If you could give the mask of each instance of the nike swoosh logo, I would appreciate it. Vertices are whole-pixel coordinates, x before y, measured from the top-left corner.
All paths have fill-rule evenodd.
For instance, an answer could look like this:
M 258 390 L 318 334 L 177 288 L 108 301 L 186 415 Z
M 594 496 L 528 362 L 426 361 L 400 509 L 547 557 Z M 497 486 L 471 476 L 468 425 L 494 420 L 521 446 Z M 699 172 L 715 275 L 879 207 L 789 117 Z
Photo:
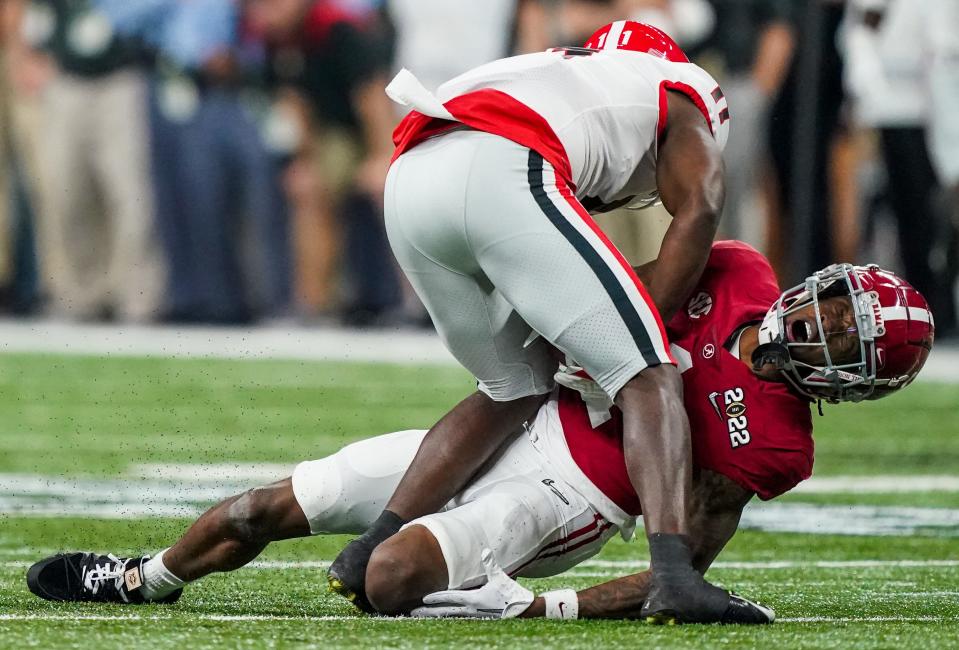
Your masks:
M 558 604 L 558 608 L 560 612 L 561 617 L 565 617 L 564 609 L 565 603 L 565 601 L 562 601 Z
M 722 421 L 723 417 L 721 413 L 718 405 L 716 399 L 720 394 L 717 392 L 712 392 L 707 396 L 716 413 L 720 420 Z
M 561 500 L 567 505 L 571 505 L 569 501 L 554 485 L 555 481 L 552 479 L 543 479 L 542 482 L 545 485 Z

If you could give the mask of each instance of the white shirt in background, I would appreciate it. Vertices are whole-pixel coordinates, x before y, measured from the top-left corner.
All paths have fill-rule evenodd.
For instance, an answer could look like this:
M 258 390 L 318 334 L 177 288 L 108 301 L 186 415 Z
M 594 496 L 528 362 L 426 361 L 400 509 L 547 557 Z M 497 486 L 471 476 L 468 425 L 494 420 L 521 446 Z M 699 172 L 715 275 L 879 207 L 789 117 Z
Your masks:
M 507 56 L 517 10 L 517 0 L 388 0 L 387 7 L 396 30 L 396 55 L 394 63 L 397 70 L 405 67 L 414 72 L 419 80 L 431 91 L 436 89 L 440 84 L 480 65 Z

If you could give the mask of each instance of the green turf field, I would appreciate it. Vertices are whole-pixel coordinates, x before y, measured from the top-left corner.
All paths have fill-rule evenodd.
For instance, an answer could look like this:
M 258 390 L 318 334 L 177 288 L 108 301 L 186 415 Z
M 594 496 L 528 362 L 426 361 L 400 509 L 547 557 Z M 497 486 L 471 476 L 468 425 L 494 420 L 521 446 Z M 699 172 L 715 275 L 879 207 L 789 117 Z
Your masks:
M 27 592 L 22 576 L 31 559 L 60 550 L 154 551 L 172 542 L 188 518 L 131 516 L 133 504 L 110 501 L 115 488 L 143 481 L 137 467 L 153 464 L 288 464 L 329 453 L 349 441 L 392 430 L 427 426 L 473 387 L 468 377 L 456 369 L 296 362 L 127 359 L 5 355 L 0 364 L 0 648 L 85 648 L 435 647 L 462 646 L 570 648 L 611 646 L 684 647 L 954 647 L 959 639 L 959 494 L 948 478 L 959 476 L 959 385 L 921 384 L 890 400 L 855 406 L 827 407 L 825 418 L 817 418 L 817 476 L 840 478 L 835 492 L 798 493 L 757 509 L 751 530 L 740 531 L 709 575 L 711 579 L 774 606 L 781 620 L 769 628 L 654 628 L 634 622 L 493 622 L 389 620 L 356 616 L 345 603 L 326 594 L 322 567 L 341 547 L 343 538 L 301 540 L 274 546 L 253 567 L 195 584 L 175 607 L 64 606 L 37 600 Z M 528 582 L 535 589 L 586 586 L 642 567 L 645 546 L 615 541 L 596 559 L 559 578 Z M 814 532 L 770 532 L 757 523 L 772 507 L 787 530 L 802 522 Z M 844 478 L 890 476 L 880 487 L 862 494 L 842 487 Z M 58 476 L 104 494 L 57 491 Z M 207 499 L 192 493 L 182 499 L 198 509 Z M 860 535 L 814 534 L 821 523 L 824 532 L 864 530 Z M 170 505 L 178 493 L 172 489 L 155 505 Z M 210 498 L 231 485 L 210 484 Z M 922 477 L 939 477 L 923 488 Z

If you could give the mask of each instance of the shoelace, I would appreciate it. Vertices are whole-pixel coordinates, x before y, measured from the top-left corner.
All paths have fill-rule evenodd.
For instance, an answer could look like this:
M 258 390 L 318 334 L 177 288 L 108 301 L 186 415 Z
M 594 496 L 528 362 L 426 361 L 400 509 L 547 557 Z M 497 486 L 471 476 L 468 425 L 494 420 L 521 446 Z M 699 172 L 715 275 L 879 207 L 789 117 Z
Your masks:
M 109 554 L 105 557 L 112 561 L 102 564 L 96 563 L 93 569 L 89 570 L 84 566 L 83 581 L 84 587 L 94 595 L 98 594 L 103 585 L 112 580 L 114 588 L 126 599 L 125 595 L 122 589 L 125 563 L 113 554 Z

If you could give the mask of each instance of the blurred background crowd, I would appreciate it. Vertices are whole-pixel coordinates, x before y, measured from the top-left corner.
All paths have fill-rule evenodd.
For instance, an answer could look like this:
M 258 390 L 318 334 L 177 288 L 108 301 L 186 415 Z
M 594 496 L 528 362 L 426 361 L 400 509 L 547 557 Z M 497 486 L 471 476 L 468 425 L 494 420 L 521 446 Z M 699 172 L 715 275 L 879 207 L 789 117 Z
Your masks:
M 722 84 L 733 116 L 727 158 L 728 194 L 721 235 L 747 240 L 772 258 L 782 283 L 796 282 L 809 271 L 837 260 L 874 261 L 902 272 L 931 300 L 940 335 L 954 334 L 959 245 L 959 0 L 32 0 L 0 1 L 0 310 L 69 320 L 238 324 L 261 322 L 428 326 L 428 321 L 394 265 L 382 224 L 381 191 L 392 150 L 391 131 L 402 115 L 382 91 L 394 72 L 407 66 L 430 88 L 489 59 L 582 42 L 600 25 L 626 17 L 664 28 Z M 654 209 L 604 215 L 600 223 L 636 264 L 654 256 L 669 216 Z

